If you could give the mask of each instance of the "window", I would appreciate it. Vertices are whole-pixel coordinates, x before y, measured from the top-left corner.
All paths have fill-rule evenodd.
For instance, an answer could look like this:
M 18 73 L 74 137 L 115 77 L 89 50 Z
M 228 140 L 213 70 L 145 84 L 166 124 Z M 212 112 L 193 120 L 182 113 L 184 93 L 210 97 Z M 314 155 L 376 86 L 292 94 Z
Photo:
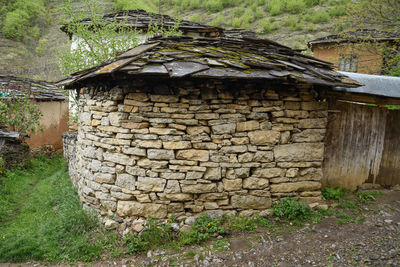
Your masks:
M 339 66 L 339 70 L 344 71 L 357 72 L 358 66 L 358 59 L 357 55 L 341 55 L 340 60 Z

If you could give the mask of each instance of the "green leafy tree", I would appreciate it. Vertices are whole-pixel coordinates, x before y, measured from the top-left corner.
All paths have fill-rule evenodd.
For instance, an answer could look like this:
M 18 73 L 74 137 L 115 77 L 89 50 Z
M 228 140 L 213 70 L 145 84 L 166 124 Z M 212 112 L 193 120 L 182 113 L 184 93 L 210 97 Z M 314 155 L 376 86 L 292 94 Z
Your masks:
M 14 84 L 16 85 L 0 86 L 0 125 L 5 126 L 9 129 L 15 131 L 27 133 L 31 132 L 32 133 L 42 129 L 40 125 L 40 119 L 42 115 L 38 105 L 35 101 L 35 94 L 31 90 L 31 89 L 22 85 Z
M 98 2 L 94 0 L 84 0 L 84 10 L 76 10 L 72 8 L 71 0 L 64 0 L 62 10 L 65 15 L 62 19 L 67 28 L 68 32 L 72 33 L 74 37 L 77 41 L 73 43 L 74 47 L 62 52 L 60 56 L 61 60 L 61 66 L 63 74 L 68 74 L 95 66 L 114 57 L 119 53 L 137 45 L 138 41 L 137 36 L 137 31 L 131 28 L 122 26 L 126 23 L 123 21 L 106 21 L 102 19 L 104 10 Z M 91 22 L 87 24 L 81 21 L 86 18 L 89 18 Z
M 48 0 L 10 0 L 0 2 L 1 12 L 4 16 L 2 26 L 2 31 L 6 38 L 17 41 L 25 41 L 23 42 L 36 41 L 50 23 L 50 17 L 46 8 L 48 4 Z

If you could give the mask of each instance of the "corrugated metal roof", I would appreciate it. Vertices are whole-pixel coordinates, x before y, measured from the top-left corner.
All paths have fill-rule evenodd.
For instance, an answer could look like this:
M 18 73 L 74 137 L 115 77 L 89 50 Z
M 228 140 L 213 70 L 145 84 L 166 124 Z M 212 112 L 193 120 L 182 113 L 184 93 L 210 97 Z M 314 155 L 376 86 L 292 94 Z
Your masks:
M 282 83 L 293 84 L 299 83 L 317 85 L 322 85 L 331 87 L 338 86 L 360 86 L 357 82 L 333 70 L 332 64 L 300 53 L 290 48 L 269 40 L 245 37 L 241 38 L 195 38 L 184 36 L 178 37 L 161 37 L 150 41 L 121 54 L 114 59 L 100 66 L 79 72 L 64 80 L 59 82 L 59 85 L 65 85 L 69 88 L 82 87 L 96 77 L 120 73 L 125 75 L 166 77 L 173 78 L 185 77 L 223 79 L 256 79 L 275 80 Z
M 337 87 L 333 90 L 340 91 L 356 93 L 362 93 L 374 95 L 381 96 L 396 98 L 400 98 L 400 77 L 381 76 L 375 75 L 363 74 L 347 72 L 339 72 L 365 85 L 355 88 L 351 88 Z

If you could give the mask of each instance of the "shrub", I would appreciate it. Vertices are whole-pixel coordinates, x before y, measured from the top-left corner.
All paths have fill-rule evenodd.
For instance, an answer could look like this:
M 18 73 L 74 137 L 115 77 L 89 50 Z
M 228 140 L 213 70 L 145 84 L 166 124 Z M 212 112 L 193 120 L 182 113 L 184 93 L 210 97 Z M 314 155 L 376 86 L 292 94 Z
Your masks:
M 276 22 L 272 23 L 271 20 L 267 20 L 263 22 L 262 21 L 263 32 L 265 33 L 269 33 L 278 29 L 279 29 L 279 24 Z
M 233 18 L 238 18 L 242 16 L 245 12 L 245 9 L 241 7 L 238 7 L 234 9 L 232 14 Z
M 302 12 L 305 9 L 306 5 L 303 0 L 286 0 L 286 9 L 289 13 L 294 14 L 298 14 Z
M 149 11 L 155 11 L 156 9 L 154 5 L 151 1 L 141 2 L 143 1 L 133 0 L 113 0 L 114 4 L 113 5 L 114 10 L 117 11 L 129 10 L 136 9 L 143 9 Z
M 241 26 L 242 21 L 241 20 L 240 18 L 233 18 L 232 21 L 232 27 L 235 28 L 240 28 Z
M 308 7 L 312 7 L 318 5 L 323 1 L 321 0 L 304 0 L 306 6 Z
M 222 1 L 220 0 L 208 0 L 205 4 L 205 6 L 206 10 L 210 13 L 214 13 L 222 11 L 223 7 Z
M 324 11 L 320 11 L 322 12 L 319 12 L 314 15 L 310 18 L 312 23 L 316 24 L 321 23 L 325 23 L 329 21 L 329 17 L 330 18 L 328 13 Z
M 259 19 L 263 18 L 265 14 L 264 13 L 261 9 L 257 9 L 255 13 L 255 17 L 258 19 Z
M 311 208 L 305 203 L 293 200 L 289 198 L 285 198 L 283 199 L 275 202 L 273 206 L 273 214 L 278 217 L 281 218 L 292 220 L 296 220 L 303 221 L 307 219 L 313 215 L 313 212 Z
M 280 0 L 271 0 L 269 3 L 269 12 L 271 16 L 275 16 L 279 15 L 283 13 L 285 9 L 285 2 Z
M 333 17 L 337 17 L 342 16 L 346 14 L 346 10 L 344 6 L 336 6 L 332 8 L 329 11 L 329 15 Z
M 224 14 L 219 14 L 219 15 L 215 17 L 211 23 L 211 25 L 216 26 L 220 26 L 224 25 L 226 20 L 224 16 L 222 15 Z

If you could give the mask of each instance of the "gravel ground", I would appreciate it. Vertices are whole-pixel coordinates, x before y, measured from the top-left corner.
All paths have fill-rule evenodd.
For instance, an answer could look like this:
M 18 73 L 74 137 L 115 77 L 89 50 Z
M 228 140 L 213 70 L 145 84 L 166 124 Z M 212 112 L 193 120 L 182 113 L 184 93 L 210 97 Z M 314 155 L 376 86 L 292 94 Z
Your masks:
M 111 261 L 103 261 L 90 264 L 78 264 L 78 266 L 400 266 L 400 191 L 390 190 L 381 190 L 384 194 L 376 199 L 375 203 L 363 206 L 362 213 L 365 219 L 357 223 L 338 224 L 336 216 L 329 217 L 315 224 L 307 224 L 300 228 L 296 227 L 288 227 L 281 231 L 269 231 L 260 228 L 257 233 L 246 233 L 234 235 L 228 238 L 219 237 L 202 246 L 185 247 L 180 252 L 165 250 L 157 250 L 149 251 L 146 255 Z M 0 264 L 0 266 L 43 266 L 37 263 L 26 263 L 24 264 Z

